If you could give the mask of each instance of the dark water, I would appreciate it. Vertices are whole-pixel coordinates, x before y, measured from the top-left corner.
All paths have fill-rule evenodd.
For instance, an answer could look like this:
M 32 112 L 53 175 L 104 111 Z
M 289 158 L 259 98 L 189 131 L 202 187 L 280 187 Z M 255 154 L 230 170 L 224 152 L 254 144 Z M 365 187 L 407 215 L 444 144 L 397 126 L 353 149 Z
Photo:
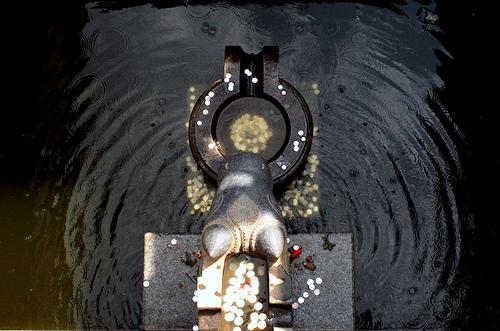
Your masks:
M 483 12 L 478 7 L 421 1 L 393 3 L 316 3 L 294 2 L 284 5 L 243 4 L 183 5 L 92 3 L 40 8 L 40 15 L 17 31 L 20 35 L 11 45 L 15 51 L 10 101 L 1 122 L 0 252 L 0 328 L 139 328 L 141 313 L 143 234 L 149 231 L 182 233 L 200 229 L 188 212 L 185 184 L 188 170 L 185 159 L 190 153 L 187 141 L 187 89 L 192 85 L 205 86 L 222 75 L 224 45 L 240 45 L 248 52 L 258 52 L 263 45 L 279 45 L 281 76 L 297 86 L 312 81 L 319 83 L 315 124 L 321 132 L 314 145 L 320 160 L 318 177 L 321 193 L 321 219 L 289 222 L 291 232 L 354 232 L 355 242 L 356 327 L 360 329 L 401 328 L 471 328 L 492 326 L 499 322 L 497 274 L 488 263 L 493 257 L 499 218 L 492 213 L 495 197 L 485 190 L 497 184 L 500 160 L 491 110 L 480 101 L 478 35 Z M 422 5 L 434 10 L 440 17 L 439 24 L 424 26 L 415 14 Z

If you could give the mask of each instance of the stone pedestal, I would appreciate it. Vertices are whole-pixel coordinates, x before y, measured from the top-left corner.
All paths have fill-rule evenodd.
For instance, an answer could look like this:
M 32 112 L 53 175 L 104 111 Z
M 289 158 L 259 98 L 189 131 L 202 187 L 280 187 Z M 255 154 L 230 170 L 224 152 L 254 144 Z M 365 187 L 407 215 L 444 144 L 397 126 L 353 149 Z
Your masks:
M 353 311 L 353 251 L 351 234 L 329 234 L 329 241 L 335 244 L 332 251 L 322 248 L 324 234 L 300 234 L 290 236 L 290 245 L 297 244 L 303 247 L 303 253 L 291 263 L 293 302 L 297 302 L 301 297 L 305 301 L 293 310 L 292 322 L 293 330 L 354 330 Z M 196 279 L 202 262 L 192 255 L 199 247 L 199 235 L 173 235 L 146 233 L 145 238 L 144 267 L 144 279 L 142 325 L 144 330 L 192 330 L 193 325 L 199 325 L 197 303 L 192 300 L 196 289 Z M 317 268 L 313 271 L 303 267 L 302 263 L 310 254 Z M 216 324 L 220 314 L 212 316 L 206 311 L 206 325 Z M 313 280 L 314 289 L 309 288 L 308 280 Z M 287 318 L 286 314 L 279 314 L 281 318 Z M 198 262 L 193 266 L 187 265 L 191 262 Z M 316 283 L 317 277 L 320 283 Z

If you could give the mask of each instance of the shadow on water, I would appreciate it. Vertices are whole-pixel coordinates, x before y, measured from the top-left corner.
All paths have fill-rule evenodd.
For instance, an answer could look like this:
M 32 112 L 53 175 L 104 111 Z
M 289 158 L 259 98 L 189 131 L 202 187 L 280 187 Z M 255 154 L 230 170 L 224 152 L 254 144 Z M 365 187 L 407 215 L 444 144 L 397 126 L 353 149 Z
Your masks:
M 43 32 L 30 55 L 25 44 L 18 62 L 30 61 L 14 81 L 23 84 L 28 75 L 37 75 L 28 85 L 18 113 L 7 114 L 2 126 L 0 212 L 5 229 L 1 236 L 3 294 L 0 304 L 0 328 L 139 328 L 141 313 L 143 234 L 149 231 L 179 233 L 197 231 L 187 210 L 185 158 L 190 154 L 185 124 L 188 116 L 187 90 L 191 85 L 204 86 L 221 76 L 223 50 L 225 45 L 241 45 L 247 51 L 258 51 L 264 45 L 279 45 L 281 54 L 281 75 L 293 84 L 317 82 L 321 91 L 316 109 L 320 134 L 316 142 L 320 162 L 318 178 L 321 189 L 321 221 L 291 221 L 289 229 L 295 232 L 354 232 L 355 241 L 356 326 L 360 329 L 405 328 L 449 328 L 491 325 L 500 321 L 495 301 L 481 297 L 498 291 L 498 286 L 489 287 L 496 274 L 486 272 L 486 262 L 498 227 L 490 217 L 491 198 L 484 193 L 485 181 L 497 182 L 500 157 L 489 149 L 493 140 L 488 110 L 476 109 L 463 92 L 479 93 L 478 87 L 466 86 L 460 76 L 477 77 L 468 67 L 476 59 L 458 38 L 466 38 L 472 48 L 480 46 L 470 31 L 464 33 L 461 18 L 466 17 L 471 30 L 478 29 L 473 16 L 482 12 L 475 8 L 458 8 L 446 2 L 349 2 L 337 3 L 293 2 L 289 4 L 240 2 L 189 3 L 166 6 L 154 3 L 88 3 L 50 11 L 28 26 Z M 416 14 L 423 5 L 439 14 L 439 24 L 423 25 Z

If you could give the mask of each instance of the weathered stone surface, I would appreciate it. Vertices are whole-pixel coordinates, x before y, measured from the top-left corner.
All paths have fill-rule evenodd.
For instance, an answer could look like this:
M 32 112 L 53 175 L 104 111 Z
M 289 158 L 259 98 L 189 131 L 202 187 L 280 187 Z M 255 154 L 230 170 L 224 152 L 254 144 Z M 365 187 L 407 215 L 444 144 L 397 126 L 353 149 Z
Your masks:
M 292 320 L 293 318 L 291 306 L 287 305 L 281 306 L 271 305 L 270 307 L 270 311 L 269 315 L 271 319 L 274 326 L 274 330 L 276 330 L 277 326 L 282 327 L 290 327 L 291 329 L 292 324 Z
M 215 260 L 211 259 L 207 256 L 203 257 L 203 266 L 201 271 L 201 275 L 198 279 L 198 290 L 202 295 L 198 296 L 197 306 L 199 310 L 206 309 L 216 309 L 220 310 L 222 307 L 221 299 L 222 287 L 222 282 L 224 263 L 226 257 L 225 255 Z
M 272 266 L 269 270 L 269 289 L 270 291 L 269 300 L 271 304 L 292 305 L 292 300 L 291 275 L 285 271 L 282 265 Z
M 143 307 L 142 322 L 144 330 L 192 330 L 193 325 L 197 325 L 197 305 L 192 299 L 196 286 L 197 266 L 193 267 L 186 265 L 182 261 L 185 257 L 185 252 L 191 252 L 198 248 L 199 236 L 181 236 L 146 233 L 145 238 L 144 267 L 144 282 L 149 282 L 149 286 L 143 288 Z M 171 245 L 172 238 L 177 240 L 177 245 Z
M 212 310 L 200 310 L 198 314 L 199 314 L 198 324 L 199 328 L 199 331 L 217 331 L 221 330 L 221 313 L 220 311 Z
M 336 245 L 330 252 L 322 248 L 323 234 L 290 235 L 291 244 L 297 243 L 303 247 L 303 254 L 291 264 L 294 303 L 305 291 L 310 294 L 293 314 L 293 330 L 350 330 L 354 329 L 353 312 L 353 277 L 352 236 L 348 234 L 331 234 L 328 239 Z M 144 288 L 143 297 L 143 327 L 147 330 L 192 330 L 192 326 L 198 324 L 197 315 L 197 305 L 192 300 L 196 285 L 197 267 L 190 267 L 181 262 L 186 252 L 191 253 L 199 248 L 199 235 L 164 235 L 147 233 L 145 239 L 144 280 L 149 281 L 149 286 Z M 317 268 L 314 272 L 300 266 L 307 255 L 312 256 Z M 322 292 L 317 296 L 308 288 L 307 280 L 311 278 L 315 281 L 319 276 L 323 283 L 314 285 Z M 213 325 L 215 317 L 207 313 L 207 325 Z M 177 240 L 177 245 L 171 245 L 172 238 Z
M 353 309 L 353 262 L 352 239 L 351 234 L 329 234 L 329 240 L 336 245 L 331 251 L 322 248 L 323 234 L 302 234 L 290 236 L 292 244 L 296 243 L 303 247 L 302 257 L 292 263 L 292 281 L 293 293 L 295 303 L 306 291 L 309 295 L 294 313 L 293 320 L 293 329 L 322 330 L 354 330 Z M 317 268 L 314 272 L 300 266 L 302 262 L 308 254 L 312 256 Z M 315 283 L 315 288 L 320 289 L 320 295 L 316 295 L 308 287 L 307 281 L 312 278 L 315 282 L 317 278 L 321 278 L 323 282 L 319 285 Z

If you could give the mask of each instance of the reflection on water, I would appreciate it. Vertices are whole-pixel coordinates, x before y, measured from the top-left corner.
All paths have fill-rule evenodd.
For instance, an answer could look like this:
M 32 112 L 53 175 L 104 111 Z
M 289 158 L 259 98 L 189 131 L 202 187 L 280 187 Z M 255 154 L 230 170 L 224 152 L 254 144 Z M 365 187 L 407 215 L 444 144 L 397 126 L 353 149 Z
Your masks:
M 35 259 L 30 259 L 28 284 L 7 264 L 11 284 L 25 289 L 27 296 L 17 298 L 18 304 L 3 304 L 8 327 L 139 328 L 141 309 L 143 234 L 147 232 L 199 232 L 202 225 L 188 206 L 207 209 L 209 202 L 186 188 L 193 164 L 185 164 L 190 155 L 186 132 L 186 92 L 190 86 L 206 86 L 222 74 L 224 45 L 240 45 L 248 52 L 258 52 L 263 45 L 280 46 L 280 74 L 306 94 L 315 95 L 316 122 L 321 134 L 316 138 L 315 161 L 308 166 L 313 175 L 301 178 L 303 186 L 312 176 L 321 189 L 322 204 L 313 218 L 296 217 L 287 223 L 290 232 L 354 232 L 355 244 L 356 327 L 360 328 L 434 328 L 456 325 L 471 308 L 462 306 L 470 285 L 466 262 L 473 250 L 465 243 L 475 222 L 466 204 L 469 198 L 464 186 L 463 157 L 464 137 L 440 98 L 446 87 L 435 69 L 450 58 L 445 48 L 414 16 L 419 6 L 414 2 L 389 9 L 351 3 L 230 6 L 226 4 L 157 8 L 149 4 L 126 8 L 89 3 L 81 14 L 85 21 L 78 34 L 57 26 L 50 30 L 50 75 L 40 97 L 44 109 L 35 135 L 42 146 L 28 198 L 37 202 L 27 233 Z M 300 196 L 284 196 L 290 204 L 302 204 Z

